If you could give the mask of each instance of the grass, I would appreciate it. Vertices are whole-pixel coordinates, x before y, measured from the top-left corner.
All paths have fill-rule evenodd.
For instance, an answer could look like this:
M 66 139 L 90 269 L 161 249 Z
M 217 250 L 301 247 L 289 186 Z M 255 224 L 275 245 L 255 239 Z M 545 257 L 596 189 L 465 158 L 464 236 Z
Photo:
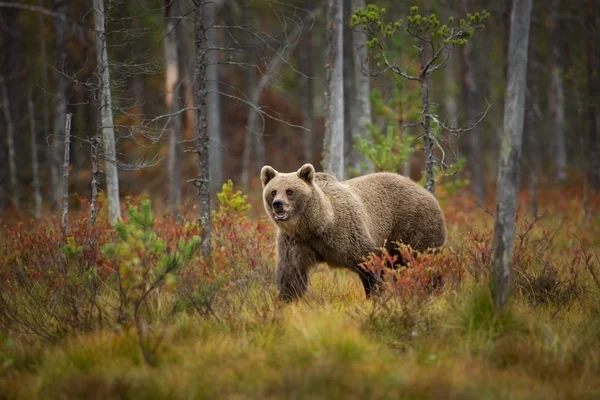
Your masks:
M 156 340 L 157 365 L 149 366 L 144 361 L 135 327 L 111 322 L 66 330 L 51 341 L 1 323 L 0 327 L 0 399 L 68 398 L 95 399 L 119 398 L 128 399 L 278 398 L 409 399 L 596 399 L 600 397 L 600 288 L 595 285 L 574 233 L 580 238 L 588 255 L 598 253 L 600 224 L 581 220 L 576 207 L 553 201 L 548 203 L 549 217 L 532 226 L 522 247 L 515 252 L 515 268 L 523 271 L 523 276 L 541 278 L 545 285 L 527 285 L 516 278 L 510 306 L 502 313 L 495 313 L 487 283 L 486 260 L 490 250 L 491 219 L 480 211 L 466 210 L 459 200 L 444 204 L 450 232 L 449 255 L 441 255 L 442 262 L 457 262 L 464 274 L 453 274 L 441 292 L 434 294 L 411 291 L 411 296 L 387 295 L 366 301 L 359 279 L 351 272 L 320 267 L 312 274 L 309 292 L 304 300 L 287 306 L 278 302 L 272 280 L 272 249 L 246 238 L 238 221 L 230 226 L 221 219 L 223 237 L 233 237 L 238 247 L 250 242 L 260 257 L 244 252 L 244 259 L 236 258 L 224 240 L 213 264 L 226 282 L 210 300 L 210 308 L 180 307 L 177 312 L 164 312 L 179 294 L 167 287 L 159 289 L 152 305 L 160 311 L 151 322 L 150 338 Z M 10 246 L 4 245 L 2 257 L 14 264 L 0 271 L 6 294 L 8 277 L 17 264 Z M 200 282 L 214 273 L 199 273 L 201 264 L 188 266 Z M 531 219 L 519 218 L 519 233 L 527 232 Z M 422 267 L 423 271 L 440 266 L 433 260 Z M 27 254 L 21 253 L 20 263 L 27 264 Z M 99 300 L 109 295 L 100 288 Z M 248 227 L 254 238 L 256 225 Z M 262 240 L 271 241 L 268 232 Z M 598 267 L 591 258 L 591 268 Z

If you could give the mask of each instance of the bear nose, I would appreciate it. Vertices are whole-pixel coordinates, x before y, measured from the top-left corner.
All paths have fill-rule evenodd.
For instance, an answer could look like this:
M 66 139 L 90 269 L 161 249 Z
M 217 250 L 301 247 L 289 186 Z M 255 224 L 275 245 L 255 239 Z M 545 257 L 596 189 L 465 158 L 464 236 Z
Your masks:
M 283 202 L 280 200 L 275 200 L 273 203 L 273 207 L 275 210 L 279 210 L 283 208 Z

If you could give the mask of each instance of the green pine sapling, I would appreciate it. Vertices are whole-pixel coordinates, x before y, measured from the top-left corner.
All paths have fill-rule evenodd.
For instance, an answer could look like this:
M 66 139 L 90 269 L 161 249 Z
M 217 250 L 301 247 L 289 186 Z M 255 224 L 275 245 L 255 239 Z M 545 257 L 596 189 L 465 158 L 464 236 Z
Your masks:
M 355 10 L 350 21 L 350 27 L 368 35 L 367 46 L 371 51 L 370 63 L 372 77 L 390 71 L 396 75 L 408 80 L 418 82 L 421 89 L 421 105 L 420 120 L 405 126 L 422 126 L 422 133 L 416 138 L 423 138 L 425 154 L 426 189 L 435 195 L 435 161 L 434 150 L 436 145 L 440 146 L 431 128 L 432 121 L 436 122 L 445 130 L 457 133 L 466 132 L 473 129 L 483 118 L 485 114 L 471 126 L 466 128 L 452 128 L 444 126 L 432 112 L 429 93 L 429 79 L 432 73 L 445 67 L 450 56 L 450 50 L 466 45 L 477 29 L 482 29 L 490 14 L 484 11 L 473 14 L 467 13 L 466 18 L 460 19 L 458 25 L 451 16 L 446 24 L 442 24 L 434 13 L 427 16 L 421 15 L 417 6 L 412 6 L 403 31 L 402 28 L 404 24 L 402 20 L 390 21 L 385 20 L 386 9 L 370 4 L 364 9 L 360 8 Z M 418 52 L 419 58 L 418 72 L 412 66 L 402 67 L 396 62 L 394 53 L 389 50 L 398 44 L 399 39 L 404 33 L 408 34 Z M 445 167 L 442 160 L 441 168 Z

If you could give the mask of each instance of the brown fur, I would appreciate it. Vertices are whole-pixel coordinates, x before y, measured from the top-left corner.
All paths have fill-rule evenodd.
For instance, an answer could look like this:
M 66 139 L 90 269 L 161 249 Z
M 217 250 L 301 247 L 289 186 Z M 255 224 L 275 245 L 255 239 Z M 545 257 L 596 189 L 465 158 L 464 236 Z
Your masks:
M 331 175 L 316 172 L 311 164 L 306 164 L 294 173 L 279 173 L 269 166 L 262 167 L 261 177 L 265 210 L 277 227 L 277 284 L 282 299 L 291 300 L 301 296 L 307 290 L 309 269 L 321 262 L 325 262 L 331 266 L 348 268 L 358 272 L 368 298 L 377 283 L 376 276 L 360 267 L 366 255 L 387 243 L 400 242 L 411 245 L 414 249 L 421 251 L 442 246 L 445 242 L 446 232 L 443 214 L 436 199 L 419 185 L 405 177 L 390 173 L 375 173 L 341 182 Z M 273 204 L 276 200 L 283 203 L 278 220 Z

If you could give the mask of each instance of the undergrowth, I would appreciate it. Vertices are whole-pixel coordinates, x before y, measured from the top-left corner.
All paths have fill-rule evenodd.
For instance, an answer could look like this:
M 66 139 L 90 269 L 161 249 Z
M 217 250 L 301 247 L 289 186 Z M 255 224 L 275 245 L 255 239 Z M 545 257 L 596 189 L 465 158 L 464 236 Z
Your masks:
M 461 197 L 449 198 L 444 206 L 450 242 L 438 252 L 418 254 L 402 244 L 397 248 L 403 263 L 384 248 L 365 259 L 365 266 L 383 275 L 382 291 L 371 300 L 366 300 L 359 280 L 352 272 L 319 266 L 312 274 L 307 297 L 291 305 L 280 304 L 274 287 L 274 231 L 265 218 L 253 218 L 247 198 L 229 183 L 224 185 L 213 214 L 212 258 L 204 260 L 197 251 L 201 226 L 152 211 L 150 202 L 131 198 L 127 215 L 113 230 L 102 216 L 91 229 L 84 214 L 73 216 L 66 239 L 54 223 L 4 227 L 0 250 L 0 398 L 436 398 L 480 399 L 485 398 L 599 398 L 600 390 L 600 224 L 582 219 L 576 202 L 548 195 L 546 216 L 533 219 L 519 213 L 513 262 L 514 274 L 512 301 L 502 313 L 495 312 L 489 288 L 493 219 Z

